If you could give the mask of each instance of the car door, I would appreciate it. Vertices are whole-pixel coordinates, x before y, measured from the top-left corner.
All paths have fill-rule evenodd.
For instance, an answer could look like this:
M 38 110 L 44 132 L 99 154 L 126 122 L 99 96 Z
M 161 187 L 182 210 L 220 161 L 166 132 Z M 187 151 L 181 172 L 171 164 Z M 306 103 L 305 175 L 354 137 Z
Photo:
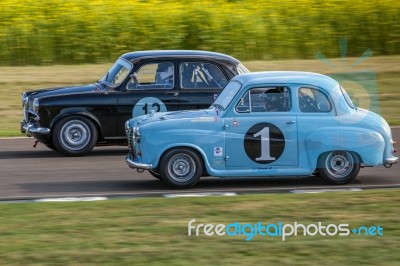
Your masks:
M 216 63 L 212 62 L 197 60 L 199 61 L 183 60 L 179 62 L 179 89 L 180 87 L 179 96 L 179 110 L 200 109 L 208 108 L 213 102 L 228 82 L 228 79 L 222 70 Z
M 118 125 L 117 132 L 118 136 L 125 136 L 124 127 L 124 122 L 133 117 L 147 114 L 154 110 L 155 112 L 172 111 L 179 109 L 179 92 L 177 88 L 176 67 L 176 61 L 158 61 L 147 61 L 137 66 L 131 75 L 125 90 L 120 92 L 118 99 L 118 103 L 116 115 L 118 115 Z
M 333 101 L 323 89 L 307 85 L 300 85 L 295 89 L 297 92 L 297 101 L 294 102 L 298 105 L 296 108 L 298 113 L 297 115 L 299 146 L 299 156 L 301 164 L 305 167 L 316 161 L 321 152 L 328 150 L 327 147 L 332 147 L 340 143 L 338 122 L 336 118 L 336 111 L 334 107 Z
M 243 96 L 234 108 L 233 116 L 224 118 L 226 130 L 225 140 L 226 148 L 226 169 L 229 170 L 251 169 L 257 171 L 277 166 L 298 166 L 297 121 L 296 115 L 292 110 L 290 87 L 275 87 L 252 88 Z

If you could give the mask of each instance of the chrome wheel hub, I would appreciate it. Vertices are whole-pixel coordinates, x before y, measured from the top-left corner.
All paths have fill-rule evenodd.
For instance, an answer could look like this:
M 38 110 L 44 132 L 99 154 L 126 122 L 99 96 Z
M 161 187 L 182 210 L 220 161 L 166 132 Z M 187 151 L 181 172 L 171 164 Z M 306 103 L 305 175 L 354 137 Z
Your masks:
M 89 143 L 91 135 L 90 129 L 89 128 L 86 124 L 79 120 L 71 120 L 66 123 L 61 129 L 60 136 L 61 141 L 64 146 L 71 150 L 79 150 L 83 148 Z
M 347 152 L 332 152 L 327 156 L 325 164 L 326 168 L 330 175 L 334 177 L 339 178 L 344 178 L 352 171 L 354 162 L 353 157 Z
M 174 180 L 178 182 L 185 182 L 189 180 L 193 177 L 195 170 L 195 163 L 191 157 L 185 154 L 178 154 L 171 158 L 171 159 L 168 164 L 168 172 L 171 178 Z

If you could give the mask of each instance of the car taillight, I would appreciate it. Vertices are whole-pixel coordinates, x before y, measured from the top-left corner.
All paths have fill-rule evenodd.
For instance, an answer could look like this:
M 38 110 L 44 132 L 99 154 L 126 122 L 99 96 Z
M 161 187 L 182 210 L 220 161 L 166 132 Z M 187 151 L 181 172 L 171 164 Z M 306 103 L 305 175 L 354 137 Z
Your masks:
M 397 142 L 393 140 L 392 141 L 393 149 L 393 153 L 397 153 L 397 147 L 396 149 Z

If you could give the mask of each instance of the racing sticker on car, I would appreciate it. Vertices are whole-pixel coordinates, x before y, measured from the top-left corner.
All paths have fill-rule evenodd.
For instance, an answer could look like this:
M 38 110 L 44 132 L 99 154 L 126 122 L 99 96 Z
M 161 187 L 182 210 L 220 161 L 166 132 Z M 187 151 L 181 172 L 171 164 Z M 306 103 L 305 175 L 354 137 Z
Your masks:
M 232 119 L 231 123 L 233 127 L 238 127 L 240 123 L 238 119 L 234 118 L 235 119 Z
M 218 121 L 218 117 L 199 117 L 197 118 L 196 118 L 189 120 L 193 123 L 197 123 L 212 122 L 216 122 Z
M 135 105 L 132 112 L 132 116 L 134 117 L 147 114 L 151 112 L 153 110 L 156 112 L 164 112 L 168 111 L 164 103 L 160 100 L 154 97 L 145 97 L 138 101 Z
M 247 155 L 251 160 L 257 163 L 264 164 L 268 164 L 273 162 L 279 159 L 283 152 L 285 147 L 285 140 L 284 136 L 282 132 L 276 125 L 269 123 L 264 122 L 253 125 L 246 133 L 244 141 L 244 148 Z
M 223 149 L 222 147 L 214 147 L 214 156 L 222 156 L 223 152 L 222 153 Z

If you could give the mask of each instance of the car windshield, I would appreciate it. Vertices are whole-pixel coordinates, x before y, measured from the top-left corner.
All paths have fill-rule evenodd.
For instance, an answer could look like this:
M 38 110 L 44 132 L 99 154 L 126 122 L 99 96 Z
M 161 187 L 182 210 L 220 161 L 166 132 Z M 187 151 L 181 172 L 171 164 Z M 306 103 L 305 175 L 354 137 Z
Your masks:
M 230 82 L 229 82 L 221 93 L 216 99 L 213 104 L 214 105 L 219 107 L 223 110 L 225 110 L 227 108 L 229 104 L 235 96 L 241 87 L 241 83 L 237 81 L 232 81 Z
M 101 82 L 102 82 L 111 87 L 115 87 L 121 84 L 126 78 L 130 72 L 132 68 L 132 67 L 131 63 L 122 59 L 118 59 L 101 80 Z

